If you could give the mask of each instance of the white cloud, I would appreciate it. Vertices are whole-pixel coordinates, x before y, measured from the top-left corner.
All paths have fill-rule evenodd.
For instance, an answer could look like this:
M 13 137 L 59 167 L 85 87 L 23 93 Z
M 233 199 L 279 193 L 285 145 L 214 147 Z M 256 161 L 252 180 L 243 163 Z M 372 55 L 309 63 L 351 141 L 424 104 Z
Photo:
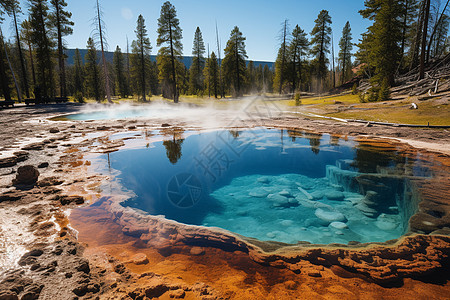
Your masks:
M 131 9 L 127 8 L 122 8 L 121 12 L 122 16 L 125 20 L 131 20 L 133 17 L 133 11 L 132 13 Z

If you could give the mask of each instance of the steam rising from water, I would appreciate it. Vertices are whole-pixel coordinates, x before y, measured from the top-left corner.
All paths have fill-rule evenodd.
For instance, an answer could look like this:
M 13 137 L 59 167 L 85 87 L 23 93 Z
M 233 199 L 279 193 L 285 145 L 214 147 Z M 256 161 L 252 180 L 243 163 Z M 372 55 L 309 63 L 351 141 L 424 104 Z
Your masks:
M 172 120 L 199 125 L 205 128 L 215 128 L 219 126 L 232 126 L 233 122 L 254 120 L 257 121 L 266 118 L 277 116 L 281 111 L 276 105 L 274 101 L 264 101 L 261 97 L 253 96 L 237 101 L 219 101 L 206 105 L 198 105 L 182 103 L 174 104 L 159 101 L 147 104 L 135 105 L 127 103 L 123 103 L 116 105 L 92 104 L 88 104 L 83 108 L 79 114 L 71 115 L 66 117 L 72 120 L 112 120 L 132 118 L 135 119 L 155 119 L 169 122 Z

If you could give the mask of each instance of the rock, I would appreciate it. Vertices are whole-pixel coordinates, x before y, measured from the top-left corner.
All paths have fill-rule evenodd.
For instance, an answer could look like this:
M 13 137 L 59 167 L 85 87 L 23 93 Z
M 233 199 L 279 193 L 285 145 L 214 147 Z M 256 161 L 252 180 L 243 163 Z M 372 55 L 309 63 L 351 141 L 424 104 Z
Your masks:
M 77 204 L 78 205 L 83 204 L 85 199 L 84 198 L 83 196 L 62 196 L 58 198 L 61 204 L 63 205 L 67 205 L 73 203 Z
M 36 142 L 38 143 L 33 143 L 25 146 L 21 149 L 23 150 L 42 150 L 44 146 L 44 143 L 42 142 Z
M 58 128 L 54 127 L 52 128 L 50 128 L 49 132 L 52 133 L 59 133 L 60 131 Z
M 36 183 L 38 179 L 39 175 L 39 171 L 33 166 L 29 165 L 25 165 L 18 168 L 17 174 L 15 180 L 13 180 L 13 184 L 16 185 L 20 184 L 24 184 L 28 185 Z
M 95 129 L 98 131 L 105 131 L 110 129 L 110 127 L 106 126 L 99 126 Z
M 49 164 L 48 162 L 43 162 L 39 164 L 38 167 L 39 168 L 46 168 L 50 165 Z
M 176 290 L 170 291 L 169 296 L 170 298 L 179 299 L 185 298 L 186 293 L 185 292 L 183 289 L 178 289 Z
M 312 200 L 319 200 L 323 198 L 324 196 L 323 192 L 318 191 L 314 191 L 310 193 L 310 194 L 312 198 Z
M 17 158 L 17 162 L 21 162 L 26 160 L 30 157 L 29 156 L 28 152 L 24 151 L 18 151 L 13 153 L 16 157 Z
M 306 274 L 308 274 L 308 276 L 313 277 L 317 277 L 315 278 L 321 277 L 322 277 L 322 276 L 319 271 L 310 271 Z
M 292 196 L 290 192 L 287 190 L 283 190 L 278 193 L 278 194 L 282 196 L 289 197 L 291 197 Z
M 44 285 L 40 285 L 34 284 L 25 288 L 24 292 L 21 297 L 21 300 L 35 300 L 39 298 L 42 288 L 43 290 Z
M 269 178 L 267 177 L 259 177 L 258 179 L 257 177 L 257 182 L 264 183 L 266 184 L 270 182 Z
M 192 247 L 190 250 L 190 254 L 195 256 L 199 256 L 204 254 L 205 252 L 203 248 L 199 247 Z
M 254 188 L 256 189 L 252 189 L 249 193 L 250 196 L 258 198 L 264 198 L 268 196 L 270 194 L 267 191 L 262 188 Z
M 272 232 L 270 232 L 266 234 L 267 237 L 272 239 L 276 237 L 276 234 Z
M 331 184 L 331 188 L 332 187 L 338 191 L 342 192 L 344 191 L 344 187 L 340 185 L 336 184 Z
M 167 123 L 164 123 L 160 126 L 164 128 L 165 127 L 170 127 L 171 125 Z
M 375 223 L 375 224 L 378 228 L 382 230 L 389 231 L 395 230 L 398 226 L 399 225 L 395 217 L 395 216 L 383 214 L 380 214 L 378 217 L 376 222 Z
M 325 193 L 325 197 L 329 199 L 330 200 L 334 200 L 339 201 L 344 200 L 345 196 L 341 191 L 330 191 Z
M 295 290 L 297 286 L 297 285 L 294 281 L 290 280 L 284 282 L 286 289 L 291 290 Z
M 85 295 L 88 291 L 88 284 L 85 283 L 85 284 L 80 285 L 75 288 L 72 290 L 75 295 L 76 293 L 76 295 L 81 297 Z
M 55 177 L 48 177 L 39 181 L 37 184 L 40 187 L 44 187 L 48 186 L 59 185 L 63 183 L 63 181 L 58 179 Z
M 277 207 L 284 206 L 289 206 L 289 200 L 287 197 L 277 194 L 269 194 L 267 197 L 271 202 L 272 200 L 273 206 Z
M 293 222 L 292 220 L 284 220 L 280 222 L 281 225 L 285 226 L 289 227 L 287 226 L 292 226 Z
M 141 265 L 148 264 L 149 262 L 148 258 L 145 254 L 141 253 L 138 253 L 132 257 L 132 262 L 137 265 Z
M 11 291 L 0 291 L 0 300 L 19 300 L 17 294 Z
M 375 209 L 369 207 L 364 203 L 360 203 L 355 206 L 357 208 L 365 215 L 372 218 L 376 217 L 378 215 L 378 211 Z
M 344 229 L 348 228 L 347 224 L 346 224 L 342 222 L 331 222 L 329 226 L 333 228 L 341 230 Z
M 8 157 L 0 158 L 0 168 L 4 168 L 11 167 L 17 164 L 17 157 L 15 156 L 6 156 Z
M 10 192 L 6 192 L 0 195 L 0 203 L 6 201 L 16 201 L 22 198 L 23 194 L 21 192 L 17 191 L 8 191 Z
M 362 202 L 367 206 L 370 207 L 378 207 L 379 205 L 378 197 L 378 193 L 374 191 L 367 191 L 365 196 Z
M 90 269 L 88 260 L 84 259 L 81 259 L 79 264 L 76 268 L 77 271 L 86 273 L 87 274 L 91 273 L 90 272 Z
M 145 296 L 151 299 L 153 298 L 157 298 L 161 296 L 166 292 L 169 291 L 169 287 L 166 285 L 162 283 L 158 283 L 154 285 L 149 287 L 146 287 L 145 292 Z
M 344 222 L 347 220 L 345 216 L 341 213 L 336 211 L 326 210 L 322 208 L 318 208 L 315 212 L 316 217 L 326 222 L 332 223 L 333 222 Z

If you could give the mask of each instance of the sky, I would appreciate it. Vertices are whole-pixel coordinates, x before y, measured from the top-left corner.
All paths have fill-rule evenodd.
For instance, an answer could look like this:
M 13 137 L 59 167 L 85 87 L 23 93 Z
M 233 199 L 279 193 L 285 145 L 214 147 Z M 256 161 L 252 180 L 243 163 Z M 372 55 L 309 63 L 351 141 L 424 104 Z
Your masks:
M 191 55 L 194 33 L 197 26 L 201 29 L 206 48 L 208 43 L 211 51 L 217 51 L 215 27 L 216 21 L 223 50 L 233 27 L 238 26 L 246 39 L 246 48 L 249 60 L 260 61 L 275 61 L 280 42 L 278 38 L 284 20 L 288 19 L 292 31 L 297 24 L 309 34 L 314 26 L 314 21 L 322 9 L 328 10 L 331 17 L 336 57 L 338 50 L 338 44 L 345 23 L 349 20 L 352 30 L 353 42 L 357 43 L 362 34 L 371 23 L 359 15 L 358 11 L 364 7 L 364 0 L 258 0 L 172 0 L 171 3 L 175 6 L 183 33 L 184 55 Z M 143 15 L 153 49 L 152 54 L 157 54 L 156 40 L 157 20 L 159 16 L 161 7 L 165 0 L 99 0 L 102 8 L 106 25 L 108 45 L 110 51 L 114 51 L 117 44 L 125 53 L 127 35 L 130 42 L 135 38 L 136 23 L 139 13 Z M 65 0 L 68 4 L 67 10 L 72 12 L 72 20 L 75 24 L 73 28 L 73 35 L 65 37 L 67 48 L 86 48 L 86 43 L 94 28 L 92 19 L 95 15 L 95 0 Z M 2 25 L 2 30 L 7 37 L 11 37 L 15 34 L 9 18 Z M 27 1 L 21 0 L 22 11 L 28 15 L 28 6 Z M 21 19 L 26 18 L 22 14 Z

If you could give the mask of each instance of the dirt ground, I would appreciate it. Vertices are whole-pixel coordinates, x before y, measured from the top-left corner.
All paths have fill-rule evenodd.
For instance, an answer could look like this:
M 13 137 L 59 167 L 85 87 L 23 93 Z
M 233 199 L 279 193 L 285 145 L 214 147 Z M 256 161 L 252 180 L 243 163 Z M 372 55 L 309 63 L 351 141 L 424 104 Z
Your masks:
M 82 110 L 84 105 L 68 104 L 13 108 L 0 111 L 0 241 L 0 299 L 180 299 L 438 299 L 446 299 L 450 290 L 449 257 L 450 239 L 446 236 L 414 237 L 400 241 L 392 247 L 392 253 L 415 249 L 408 264 L 424 270 L 391 283 L 378 282 L 363 272 L 342 268 L 339 264 L 321 263 L 319 259 L 302 258 L 296 261 L 297 268 L 293 268 L 291 262 L 281 260 L 279 264 L 257 261 L 244 251 L 226 251 L 219 248 L 180 246 L 174 254 L 143 246 L 140 239 L 123 233 L 123 229 L 106 210 L 88 206 L 97 196 L 92 192 L 105 178 L 89 172 L 82 148 L 93 149 L 93 139 L 116 132 L 178 127 L 197 129 L 205 125 L 199 120 L 133 120 L 78 122 L 57 122 L 46 120 L 50 117 Z M 292 129 L 346 136 L 393 139 L 424 150 L 448 163 L 450 156 L 450 135 L 448 130 L 442 129 L 392 127 L 354 123 L 345 123 L 290 114 L 249 118 L 230 123 L 234 118 L 232 113 L 218 125 L 231 124 L 230 128 L 261 126 Z M 18 173 L 18 168 L 25 165 L 34 165 L 39 173 L 38 182 L 12 184 Z M 120 142 L 97 147 L 106 153 L 121 146 Z M 386 257 L 386 262 L 378 262 L 382 266 L 393 269 L 392 257 Z M 341 250 L 333 249 L 340 261 L 347 259 Z M 332 251 L 324 249 L 309 249 L 314 253 Z M 69 216 L 72 209 L 77 217 L 72 220 Z M 91 186 L 91 193 L 85 191 L 85 186 Z M 361 249 L 361 255 L 372 254 Z M 94 227 L 96 232 L 95 239 L 91 233 Z M 115 244 L 108 243 L 114 236 Z

